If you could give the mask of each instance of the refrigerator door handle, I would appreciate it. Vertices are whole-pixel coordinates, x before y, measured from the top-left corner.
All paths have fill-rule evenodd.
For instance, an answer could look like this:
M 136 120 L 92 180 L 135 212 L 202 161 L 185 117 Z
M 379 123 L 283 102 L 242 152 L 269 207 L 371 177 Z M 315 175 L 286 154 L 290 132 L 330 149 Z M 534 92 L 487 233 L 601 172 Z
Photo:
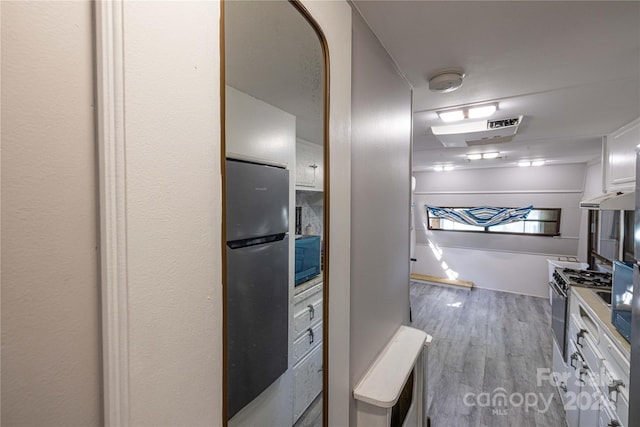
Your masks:
M 285 237 L 287 233 L 281 233 L 268 236 L 263 236 L 232 241 L 227 242 L 227 246 L 231 249 L 235 249 L 264 244 L 270 243 L 278 241 L 282 241 Z

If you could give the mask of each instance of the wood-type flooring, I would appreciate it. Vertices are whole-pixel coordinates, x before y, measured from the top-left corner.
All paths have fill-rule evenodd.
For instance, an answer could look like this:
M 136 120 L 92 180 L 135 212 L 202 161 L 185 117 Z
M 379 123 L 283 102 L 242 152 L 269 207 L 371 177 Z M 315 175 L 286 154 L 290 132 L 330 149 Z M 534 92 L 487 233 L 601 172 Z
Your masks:
M 425 331 L 434 338 L 428 352 L 428 376 L 427 411 L 432 427 L 563 427 L 565 414 L 555 387 L 546 380 L 548 371 L 552 366 L 552 333 L 550 327 L 550 305 L 545 299 L 475 288 L 470 290 L 411 282 L 410 295 L 413 319 L 412 326 Z

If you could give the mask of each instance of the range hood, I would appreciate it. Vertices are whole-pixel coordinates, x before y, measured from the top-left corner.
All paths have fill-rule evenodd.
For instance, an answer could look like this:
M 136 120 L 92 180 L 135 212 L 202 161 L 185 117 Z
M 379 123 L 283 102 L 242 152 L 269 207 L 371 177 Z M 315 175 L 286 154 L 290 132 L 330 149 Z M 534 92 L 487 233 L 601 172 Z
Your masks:
M 583 200 L 580 203 L 580 208 L 600 210 L 635 210 L 635 192 L 631 191 L 625 193 L 621 192 L 605 194 L 591 199 Z

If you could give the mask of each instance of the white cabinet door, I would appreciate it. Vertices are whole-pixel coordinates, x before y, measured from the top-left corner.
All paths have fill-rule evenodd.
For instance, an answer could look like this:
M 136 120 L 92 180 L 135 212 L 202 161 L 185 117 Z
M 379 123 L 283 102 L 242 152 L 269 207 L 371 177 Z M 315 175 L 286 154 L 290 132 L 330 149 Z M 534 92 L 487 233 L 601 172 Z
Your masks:
M 296 117 L 271 105 L 250 96 L 229 86 L 226 86 L 226 153 L 227 157 L 264 163 L 274 163 L 292 169 L 294 164 L 295 156 L 295 145 Z
M 640 118 L 636 120 L 616 131 L 608 135 L 604 139 L 604 156 L 603 160 L 604 186 L 606 192 L 633 190 L 635 189 L 635 153 L 636 147 L 640 142 Z
M 293 411 L 294 415 L 294 423 L 313 401 L 321 391 L 322 385 L 322 345 L 319 345 L 296 365 L 293 367 L 294 377 Z
M 297 139 L 296 146 L 296 186 L 301 187 L 301 189 L 305 189 L 321 191 L 323 188 L 323 151 L 322 146 L 299 139 Z

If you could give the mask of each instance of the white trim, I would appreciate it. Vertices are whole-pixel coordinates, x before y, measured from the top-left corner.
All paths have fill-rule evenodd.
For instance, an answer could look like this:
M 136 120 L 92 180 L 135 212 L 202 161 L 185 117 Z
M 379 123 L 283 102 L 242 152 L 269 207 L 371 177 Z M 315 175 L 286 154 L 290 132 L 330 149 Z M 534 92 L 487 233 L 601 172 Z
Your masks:
M 481 190 L 459 191 L 415 191 L 414 194 L 419 195 L 453 195 L 476 194 L 574 194 L 572 193 L 580 194 L 584 193 L 582 189 L 567 189 L 565 190 L 512 190 L 490 191 Z
M 124 104 L 123 29 L 122 0 L 104 0 L 95 2 L 96 36 L 97 131 L 99 159 L 101 267 L 104 407 L 104 426 L 128 427 L 129 423 L 128 344 L 128 314 L 126 226 L 126 190 Z
M 538 256 L 553 257 L 577 257 L 577 255 L 558 254 L 544 253 L 521 251 L 514 251 L 498 249 L 486 248 L 481 248 L 465 246 L 453 245 L 448 245 L 438 244 L 438 248 L 462 249 L 463 250 L 480 250 L 484 252 L 491 252 L 506 253 L 528 255 Z M 430 247 L 425 243 L 416 243 L 416 246 Z M 577 238 L 568 238 L 571 240 L 577 240 Z

